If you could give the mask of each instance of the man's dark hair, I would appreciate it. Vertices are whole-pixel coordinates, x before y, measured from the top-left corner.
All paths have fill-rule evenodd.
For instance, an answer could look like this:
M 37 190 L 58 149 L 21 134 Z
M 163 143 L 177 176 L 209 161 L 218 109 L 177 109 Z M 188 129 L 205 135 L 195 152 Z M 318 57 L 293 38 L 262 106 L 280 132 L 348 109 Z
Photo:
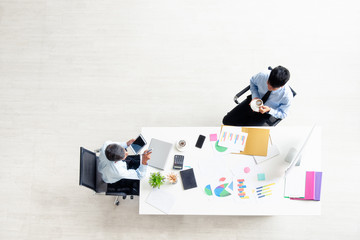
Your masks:
M 270 85 L 274 88 L 278 88 L 284 86 L 290 78 L 290 72 L 285 67 L 279 66 L 275 68 L 271 70 L 271 72 L 268 80 Z
M 105 154 L 108 160 L 112 161 L 116 161 L 121 160 L 125 157 L 125 149 L 119 145 L 117 144 L 111 144 L 107 146 L 105 150 Z

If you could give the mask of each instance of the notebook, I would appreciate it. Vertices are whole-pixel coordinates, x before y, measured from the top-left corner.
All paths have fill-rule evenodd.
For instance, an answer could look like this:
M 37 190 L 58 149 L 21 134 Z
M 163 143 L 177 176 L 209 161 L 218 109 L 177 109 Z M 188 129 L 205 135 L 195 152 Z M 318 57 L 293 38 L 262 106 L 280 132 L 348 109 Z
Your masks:
M 180 171 L 180 173 L 184 189 L 185 190 L 191 189 L 192 188 L 196 188 L 197 186 L 197 185 L 193 169 L 192 168 L 190 169 Z

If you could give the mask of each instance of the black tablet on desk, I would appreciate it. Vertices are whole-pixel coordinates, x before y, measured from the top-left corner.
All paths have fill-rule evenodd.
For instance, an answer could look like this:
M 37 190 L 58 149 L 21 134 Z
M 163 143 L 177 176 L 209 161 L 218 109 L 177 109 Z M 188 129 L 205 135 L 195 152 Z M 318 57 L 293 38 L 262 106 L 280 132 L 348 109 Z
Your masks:
M 197 185 L 194 173 L 193 168 L 189 169 L 180 171 L 180 173 L 184 189 L 185 190 L 197 187 Z

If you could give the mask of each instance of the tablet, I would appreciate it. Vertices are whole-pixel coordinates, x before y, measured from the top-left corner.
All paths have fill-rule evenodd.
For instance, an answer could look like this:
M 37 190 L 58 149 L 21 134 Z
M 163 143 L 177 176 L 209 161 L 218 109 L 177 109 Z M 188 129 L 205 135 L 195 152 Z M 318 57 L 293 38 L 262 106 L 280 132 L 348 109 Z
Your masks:
M 141 134 L 136 138 L 136 140 L 130 145 L 130 149 L 136 154 L 138 154 L 143 147 L 147 144 L 145 140 Z

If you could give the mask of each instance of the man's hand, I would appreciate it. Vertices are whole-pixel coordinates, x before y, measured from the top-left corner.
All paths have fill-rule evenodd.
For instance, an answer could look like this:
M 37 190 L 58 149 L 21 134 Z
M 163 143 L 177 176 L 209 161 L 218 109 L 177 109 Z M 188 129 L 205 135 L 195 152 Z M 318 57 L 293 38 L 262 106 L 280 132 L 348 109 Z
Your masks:
M 127 146 L 130 146 L 135 140 L 136 139 L 131 139 L 127 142 Z
M 263 114 L 268 112 L 272 109 L 269 107 L 264 105 L 259 108 L 259 112 Z
M 146 152 L 145 150 L 142 156 L 142 163 L 143 165 L 147 165 L 147 161 L 151 158 L 151 153 L 153 153 L 148 151 L 150 150 L 146 150 Z

